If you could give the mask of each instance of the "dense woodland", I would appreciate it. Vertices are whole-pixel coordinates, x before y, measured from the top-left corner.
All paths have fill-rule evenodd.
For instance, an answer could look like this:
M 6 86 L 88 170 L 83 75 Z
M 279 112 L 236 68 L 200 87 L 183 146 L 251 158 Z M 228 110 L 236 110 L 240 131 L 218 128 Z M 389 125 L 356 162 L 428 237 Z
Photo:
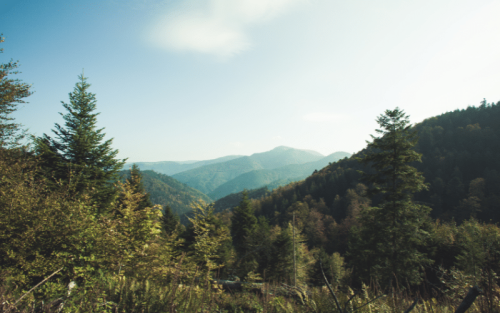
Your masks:
M 376 118 L 379 126 L 365 150 L 327 166 L 304 180 L 270 191 L 263 189 L 232 195 L 214 206 L 204 202 L 201 192 L 185 227 L 171 209 L 176 205 L 161 194 L 173 191 L 158 182 L 174 184 L 167 176 L 134 168 L 121 173 L 125 160 L 116 159 L 117 151 L 97 126 L 97 99 L 86 77 L 80 75 L 68 101 L 63 103 L 65 125 L 55 124 L 52 136 L 28 137 L 10 115 L 32 92 L 29 85 L 13 77 L 18 64 L 11 61 L 0 66 L 0 310 L 7 312 L 374 312 L 402 312 L 410 308 L 416 312 L 451 312 L 457 307 L 468 290 L 482 290 L 470 312 L 500 312 L 500 229 L 497 225 L 500 217 L 500 103 L 481 102 L 480 106 L 443 114 L 412 126 L 408 116 L 399 108 L 383 112 Z M 174 196 L 180 204 L 183 197 L 194 197 L 185 191 Z

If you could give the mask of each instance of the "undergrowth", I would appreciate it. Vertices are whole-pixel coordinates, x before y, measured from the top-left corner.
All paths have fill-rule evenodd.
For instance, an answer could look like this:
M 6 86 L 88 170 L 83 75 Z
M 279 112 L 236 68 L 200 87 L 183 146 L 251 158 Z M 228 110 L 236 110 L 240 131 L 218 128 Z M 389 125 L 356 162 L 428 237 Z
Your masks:
M 162 283 L 119 276 L 107 276 L 96 280 L 85 286 L 75 286 L 70 289 L 55 282 L 48 282 L 43 286 L 45 298 L 38 298 L 36 290 L 27 294 L 19 301 L 23 294 L 5 278 L 0 289 L 1 312 L 111 312 L 143 313 L 178 312 L 327 312 L 339 312 L 327 287 L 310 287 L 296 288 L 285 285 L 262 284 L 245 288 L 241 291 L 224 290 L 223 286 L 212 280 L 186 279 L 175 276 L 167 283 Z M 412 312 L 450 313 L 454 311 L 467 291 L 469 285 L 453 288 L 453 292 L 448 295 L 446 293 L 422 295 L 413 293 L 407 290 L 393 290 L 383 293 L 376 288 L 364 286 L 356 292 L 349 287 L 338 288 L 335 292 L 344 312 L 372 313 L 379 312 L 403 312 L 419 297 L 418 301 Z M 468 312 L 500 312 L 500 303 L 497 290 L 493 299 L 487 299 L 486 293 L 478 298 Z

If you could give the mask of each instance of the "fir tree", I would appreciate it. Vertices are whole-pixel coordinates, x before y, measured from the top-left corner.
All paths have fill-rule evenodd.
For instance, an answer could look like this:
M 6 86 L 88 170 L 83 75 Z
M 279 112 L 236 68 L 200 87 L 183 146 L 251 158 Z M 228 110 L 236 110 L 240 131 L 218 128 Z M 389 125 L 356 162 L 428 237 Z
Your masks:
M 372 136 L 373 141 L 368 143 L 369 152 L 360 161 L 375 170 L 369 174 L 364 173 L 364 179 L 371 184 L 370 195 L 380 194 L 383 198 L 378 207 L 369 208 L 361 212 L 360 221 L 362 225 L 360 229 L 354 228 L 352 232 L 349 255 L 357 273 L 367 282 L 371 277 L 377 279 L 382 283 L 386 283 L 389 279 L 396 278 L 400 284 L 405 283 L 415 284 L 419 282 L 421 277 L 420 271 L 421 266 L 430 262 L 428 258 L 420 249 L 425 243 L 427 236 L 424 226 L 431 208 L 412 202 L 412 194 L 427 189 L 423 175 L 409 164 L 413 162 L 421 162 L 421 155 L 413 150 L 418 140 L 416 132 L 412 131 L 408 117 L 401 109 L 397 108 L 393 110 L 387 110 L 384 115 L 379 116 L 377 121 L 381 128 L 376 130 L 380 137 Z
M 48 171 L 50 176 L 67 183 L 71 182 L 77 193 L 93 190 L 93 200 L 101 206 L 107 206 L 116 194 L 116 189 L 113 184 L 117 179 L 117 174 L 123 165 L 125 160 L 115 159 L 118 151 L 111 148 L 112 139 L 104 140 L 103 128 L 97 129 L 97 117 L 100 113 L 94 113 L 96 106 L 96 96 L 88 91 L 89 85 L 82 73 L 73 91 L 69 94 L 70 104 L 62 102 L 63 106 L 68 112 L 67 114 L 60 113 L 65 121 L 64 127 L 56 123 L 54 132 L 56 136 L 55 140 L 44 133 L 44 137 L 35 139 L 37 153 L 41 155 L 45 167 Z
M 18 62 L 13 62 L 12 59 L 9 63 L 0 64 L 0 147 L 5 148 L 14 147 L 19 144 L 19 140 L 23 138 L 23 133 L 19 132 L 21 125 L 13 122 L 14 119 L 10 116 L 17 108 L 19 104 L 25 103 L 24 99 L 33 93 L 29 90 L 31 86 L 16 79 L 8 78 L 8 75 L 16 74 L 20 73 L 15 70 L 18 66 Z M 0 36 L 0 43 L 4 42 L 4 38 Z M 3 49 L 0 49 L 0 53 L 3 53 Z

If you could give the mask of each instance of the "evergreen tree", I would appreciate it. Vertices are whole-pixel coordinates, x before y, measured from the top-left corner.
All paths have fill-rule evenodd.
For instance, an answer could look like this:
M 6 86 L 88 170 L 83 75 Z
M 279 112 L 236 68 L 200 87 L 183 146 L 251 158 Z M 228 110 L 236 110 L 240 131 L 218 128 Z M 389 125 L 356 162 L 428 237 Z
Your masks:
M 171 207 L 167 205 L 163 209 L 163 214 L 161 218 L 162 227 L 164 231 L 165 231 L 167 235 L 170 235 L 175 232 L 178 228 L 180 223 L 180 219 L 178 215 L 173 213 Z
M 293 284 L 293 239 L 290 233 L 285 230 L 281 230 L 276 239 L 273 243 L 270 261 L 269 268 L 266 274 L 266 278 L 273 281 L 278 282 L 283 282 Z
M 277 282 L 284 282 L 290 284 L 303 285 L 309 277 L 309 273 L 315 262 L 313 255 L 309 253 L 308 249 L 304 243 L 306 241 L 304 236 L 299 230 L 295 229 L 295 237 L 292 223 L 289 223 L 287 228 L 279 229 L 279 233 L 276 237 L 272 244 L 272 251 L 268 269 L 266 271 L 266 279 Z M 295 255 L 295 268 L 294 265 L 294 253 Z M 295 247 L 295 254 L 294 251 L 294 245 Z
M 107 206 L 116 194 L 116 189 L 113 184 L 117 179 L 117 174 L 123 165 L 125 160 L 119 160 L 115 158 L 119 150 L 111 149 L 112 139 L 104 140 L 104 128 L 98 129 L 96 124 L 98 113 L 94 113 L 96 106 L 96 96 L 88 91 L 89 85 L 82 73 L 73 91 L 69 94 L 70 104 L 62 102 L 63 106 L 68 112 L 67 114 L 60 113 L 65 121 L 65 127 L 55 123 L 55 130 L 56 140 L 46 135 L 35 140 L 37 152 L 41 155 L 44 165 L 50 176 L 67 183 L 71 182 L 78 193 L 93 190 L 93 200 L 101 206 Z
M 136 164 L 133 164 L 131 169 L 130 170 L 130 176 L 128 179 L 130 185 L 134 193 L 136 193 L 144 195 L 142 199 L 137 208 L 138 209 L 151 208 L 154 204 L 151 202 L 149 193 L 147 193 L 142 182 L 142 176 L 141 172 L 139 168 Z
M 248 193 L 244 190 L 242 199 L 238 207 L 234 208 L 233 212 L 231 228 L 231 233 L 233 240 L 233 244 L 236 250 L 240 254 L 245 254 L 247 251 L 247 239 L 252 233 L 257 225 L 257 219 L 255 216 L 248 197 Z
M 379 116 L 377 121 L 381 128 L 376 130 L 380 137 L 372 136 L 373 141 L 368 143 L 369 152 L 360 161 L 375 170 L 369 174 L 364 173 L 364 179 L 371 184 L 370 195 L 381 194 L 382 200 L 378 207 L 369 208 L 361 212 L 360 221 L 362 225 L 360 229 L 353 227 L 349 255 L 357 273 L 365 282 L 372 277 L 383 283 L 395 277 L 399 283 L 407 283 L 414 284 L 419 282 L 421 277 L 420 272 L 421 266 L 430 262 L 427 256 L 419 249 L 424 245 L 428 235 L 424 229 L 431 208 L 412 202 L 413 193 L 426 189 L 423 175 L 409 164 L 421 161 L 421 155 L 413 150 L 418 140 L 415 132 L 411 130 L 408 117 L 400 108 L 393 110 L 387 110 L 384 115 Z
M 0 147 L 13 147 L 18 145 L 19 141 L 23 137 L 23 133 L 19 133 L 21 125 L 13 122 L 14 119 L 9 115 L 17 110 L 17 105 L 26 102 L 22 99 L 32 94 L 30 90 L 30 85 L 23 83 L 18 79 L 8 78 L 8 75 L 20 73 L 14 70 L 18 67 L 18 62 L 13 62 L 12 59 L 9 63 L 0 64 Z M 4 42 L 4 38 L 0 36 L 0 43 Z M 0 53 L 3 53 L 3 49 L 0 49 Z
M 255 247 L 253 247 L 251 238 L 255 232 L 258 222 L 255 216 L 248 197 L 248 193 L 244 190 L 243 197 L 238 207 L 234 208 L 231 220 L 231 232 L 234 248 L 237 254 L 237 266 L 240 270 L 238 274 L 244 277 L 249 272 L 255 270 L 258 265 L 255 260 L 253 251 Z
M 208 274 L 212 271 L 224 267 L 228 257 L 227 244 L 231 239 L 229 230 L 213 213 L 212 205 L 204 209 L 200 203 L 194 208 L 194 218 L 188 218 L 191 224 L 186 230 L 184 236 L 186 244 L 185 245 L 188 255 L 195 264 L 201 266 L 201 270 Z

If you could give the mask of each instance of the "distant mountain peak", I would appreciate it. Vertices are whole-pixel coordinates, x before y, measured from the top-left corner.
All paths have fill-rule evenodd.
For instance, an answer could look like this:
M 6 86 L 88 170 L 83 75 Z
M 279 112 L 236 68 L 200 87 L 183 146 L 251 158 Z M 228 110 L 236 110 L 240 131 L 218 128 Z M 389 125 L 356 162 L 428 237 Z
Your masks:
M 284 146 L 280 146 L 276 147 L 270 151 L 277 150 L 288 150 L 295 149 L 290 147 Z
M 307 152 L 313 155 L 318 156 L 325 156 L 320 153 L 316 151 L 312 150 L 304 149 L 299 149 L 286 146 L 278 146 L 271 150 L 272 151 L 286 151 L 295 150 L 300 151 Z

